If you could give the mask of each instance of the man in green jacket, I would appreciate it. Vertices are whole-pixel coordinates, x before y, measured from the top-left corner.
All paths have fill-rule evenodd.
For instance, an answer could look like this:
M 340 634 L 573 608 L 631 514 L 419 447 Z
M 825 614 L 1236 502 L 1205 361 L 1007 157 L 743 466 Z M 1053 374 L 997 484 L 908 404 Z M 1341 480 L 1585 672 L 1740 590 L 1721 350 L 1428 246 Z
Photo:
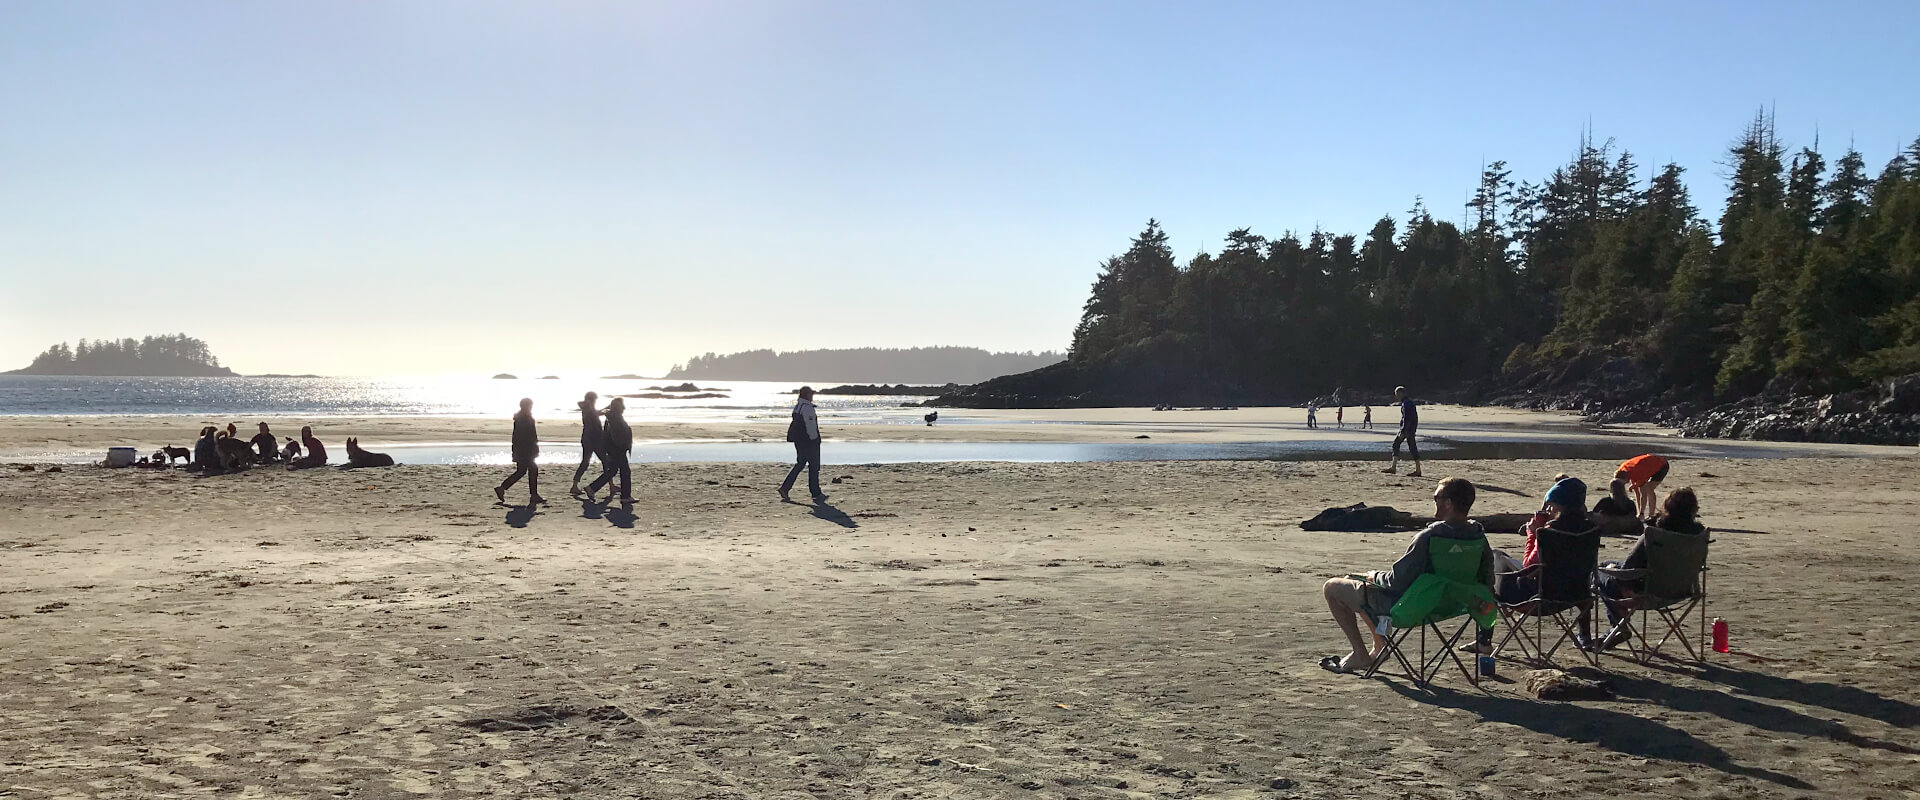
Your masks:
M 1375 620 L 1388 614 L 1403 592 L 1431 568 L 1430 545 L 1434 538 L 1480 542 L 1482 546 L 1481 564 L 1475 577 L 1491 589 L 1494 568 L 1491 548 L 1485 545 L 1485 531 L 1479 523 L 1468 518 L 1476 493 L 1475 487 L 1464 478 L 1447 478 L 1439 483 L 1433 496 L 1436 521 L 1421 532 L 1390 569 L 1329 579 L 1322 588 L 1331 613 L 1348 640 L 1351 650 L 1346 657 L 1328 656 L 1320 662 L 1323 667 L 1336 672 L 1364 673 L 1372 664 L 1374 656 L 1385 643 L 1375 632 L 1373 647 L 1369 648 L 1360 633 L 1362 624 L 1372 631 Z

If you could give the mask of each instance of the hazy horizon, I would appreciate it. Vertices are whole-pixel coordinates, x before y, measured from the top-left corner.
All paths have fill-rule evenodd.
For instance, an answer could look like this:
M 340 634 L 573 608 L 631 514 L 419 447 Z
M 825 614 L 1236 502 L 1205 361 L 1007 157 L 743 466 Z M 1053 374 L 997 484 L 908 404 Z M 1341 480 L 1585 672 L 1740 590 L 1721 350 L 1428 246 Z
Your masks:
M 1920 133 L 1919 55 L 1920 6 L 1893 2 L 1622 4 L 1586 8 L 1495 3 L 1284 8 L 1269 4 L 789 2 L 573 4 L 415 2 L 316 6 L 215 2 L 192 4 L 12 4 L 0 10 L 0 98 L 12 112 L 0 139 L 0 371 L 22 366 L 54 342 L 181 332 L 200 338 L 234 371 L 335 375 L 657 375 L 701 352 L 953 345 L 1000 351 L 1065 350 L 1102 258 L 1121 252 L 1150 216 L 1162 221 L 1180 258 L 1217 245 L 1230 230 L 1362 233 L 1383 213 L 1401 218 L 1419 195 L 1439 218 L 1455 219 L 1484 162 L 1506 159 L 1516 178 L 1540 179 L 1572 154 L 1584 128 L 1633 152 L 1644 169 L 1678 161 L 1702 210 L 1722 205 L 1724 149 L 1758 107 L 1776 108 L 1779 132 L 1794 146 L 1818 141 L 1831 158 L 1856 145 L 1874 170 Z

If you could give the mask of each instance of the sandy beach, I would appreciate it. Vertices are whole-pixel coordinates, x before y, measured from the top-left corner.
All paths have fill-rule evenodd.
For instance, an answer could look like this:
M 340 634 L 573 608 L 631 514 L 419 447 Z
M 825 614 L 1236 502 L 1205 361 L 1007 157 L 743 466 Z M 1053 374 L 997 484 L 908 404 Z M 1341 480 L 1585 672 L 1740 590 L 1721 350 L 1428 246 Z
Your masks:
M 1730 621 L 1735 649 L 1703 670 L 1603 659 L 1621 691 L 1614 702 L 1549 703 L 1527 698 L 1511 661 L 1482 694 L 1455 676 L 1430 696 L 1399 682 L 1327 674 L 1314 663 L 1342 646 L 1319 595 L 1325 577 L 1390 564 L 1411 534 L 1301 532 L 1296 523 L 1325 507 L 1363 501 L 1425 512 L 1434 477 L 1462 474 L 1482 485 L 1479 513 L 1529 511 L 1556 470 L 1602 480 L 1612 463 L 1545 460 L 1431 463 L 1425 480 L 1381 475 L 1377 463 L 966 464 L 829 467 L 831 505 L 779 504 L 771 465 L 641 465 L 632 514 L 561 501 L 537 511 L 492 505 L 499 469 L 434 466 L 296 473 L 273 469 L 217 477 L 80 467 L 0 472 L 0 682 L 0 797 L 645 797 L 652 798 L 1027 797 L 1910 797 L 1920 790 L 1918 562 L 1911 539 L 1919 492 L 1912 455 L 1892 458 L 1677 461 L 1672 485 L 1696 486 L 1714 529 L 1711 614 Z M 564 501 L 565 479 L 546 470 L 547 497 Z

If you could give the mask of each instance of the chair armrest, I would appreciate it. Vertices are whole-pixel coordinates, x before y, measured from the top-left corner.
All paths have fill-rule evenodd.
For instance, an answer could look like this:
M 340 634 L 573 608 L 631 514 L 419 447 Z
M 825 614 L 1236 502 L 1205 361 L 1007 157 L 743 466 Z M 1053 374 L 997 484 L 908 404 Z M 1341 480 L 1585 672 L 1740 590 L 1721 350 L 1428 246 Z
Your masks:
M 1645 568 L 1622 568 L 1596 567 L 1596 573 L 1622 580 L 1638 580 L 1644 577 L 1649 571 Z
M 1542 568 L 1541 564 L 1537 563 L 1519 570 L 1508 572 L 1498 572 L 1494 573 L 1496 579 L 1501 578 L 1515 578 L 1531 576 L 1539 573 Z

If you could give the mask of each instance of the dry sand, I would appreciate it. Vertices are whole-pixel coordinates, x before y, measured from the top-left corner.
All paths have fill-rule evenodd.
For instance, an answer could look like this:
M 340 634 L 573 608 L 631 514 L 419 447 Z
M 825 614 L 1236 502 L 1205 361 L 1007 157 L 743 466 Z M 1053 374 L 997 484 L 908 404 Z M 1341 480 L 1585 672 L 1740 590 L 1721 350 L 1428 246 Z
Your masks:
M 536 513 L 490 505 L 499 469 L 456 467 L 256 472 L 210 478 L 81 467 L 0 475 L 0 797 L 561 797 L 730 798 L 957 797 L 1913 797 L 1920 788 L 1920 602 L 1915 458 L 1677 462 L 1672 484 L 1698 488 L 1715 535 L 1712 614 L 1729 619 L 1739 655 L 1716 656 L 1705 670 L 1604 660 L 1623 693 L 1615 702 L 1546 703 L 1522 697 L 1515 663 L 1483 694 L 1453 676 L 1430 696 L 1397 682 L 1327 674 L 1314 661 L 1343 647 L 1319 596 L 1324 577 L 1389 564 L 1410 534 L 1305 533 L 1295 523 L 1326 506 L 1364 500 L 1424 512 L 1433 476 L 1450 472 L 1482 483 L 1481 512 L 1527 512 L 1554 471 L 1604 478 L 1612 464 L 1542 460 L 1429 464 L 1429 479 L 1381 476 L 1373 463 L 972 464 L 833 467 L 832 506 L 778 504 L 769 488 L 781 471 L 766 465 L 641 465 L 632 515 L 562 502 Z M 566 499 L 558 470 L 546 470 L 548 497 Z

